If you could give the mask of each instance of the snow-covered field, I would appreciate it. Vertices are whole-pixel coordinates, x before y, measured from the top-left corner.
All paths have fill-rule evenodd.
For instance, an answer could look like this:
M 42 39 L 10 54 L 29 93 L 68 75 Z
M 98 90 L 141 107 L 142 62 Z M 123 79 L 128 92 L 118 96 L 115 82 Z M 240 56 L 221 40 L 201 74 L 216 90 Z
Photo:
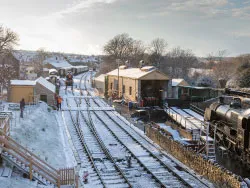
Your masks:
M 62 121 L 58 114 L 62 112 L 53 111 L 46 103 L 41 102 L 36 106 L 28 106 L 25 108 L 24 117 L 23 119 L 19 117 L 21 111 L 12 111 L 15 117 L 11 123 L 11 127 L 10 136 L 20 144 L 25 147 L 32 152 L 52 166 L 57 169 L 65 167 L 72 167 L 76 166 L 76 164 L 73 153 L 70 147 L 67 139 Z M 14 188 L 18 187 L 23 188 L 44 187 L 48 187 L 46 186 L 38 185 L 37 182 L 32 182 L 19 176 L 12 174 L 12 178 L 8 178 L 0 177 L 0 188 Z M 5 104 L 6 108 L 8 105 L 6 102 Z

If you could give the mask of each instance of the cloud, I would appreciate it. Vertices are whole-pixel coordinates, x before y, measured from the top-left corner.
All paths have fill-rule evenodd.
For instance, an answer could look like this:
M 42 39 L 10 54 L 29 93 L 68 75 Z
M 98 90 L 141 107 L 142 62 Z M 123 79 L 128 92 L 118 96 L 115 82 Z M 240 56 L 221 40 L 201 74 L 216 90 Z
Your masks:
M 197 15 L 198 12 L 199 16 L 208 17 L 212 17 L 224 15 L 228 14 L 228 10 L 225 7 L 229 4 L 228 0 L 198 0 L 200 1 L 194 0 L 167 0 L 169 1 L 164 1 L 164 4 L 159 4 L 156 9 L 152 11 L 150 15 L 144 16 L 146 15 L 138 15 L 139 20 L 140 19 L 144 19 L 145 17 L 156 16 L 166 16 L 171 14 L 169 13 L 177 12 L 183 14 L 188 13 L 192 15 Z
M 249 38 L 250 40 L 250 32 L 244 31 L 237 31 L 229 33 L 231 35 L 235 37 L 236 38 L 243 38 L 241 37 L 245 38 Z
M 233 17 L 237 17 L 241 19 L 250 19 L 250 6 L 243 6 L 245 7 L 237 8 L 232 9 L 232 15 Z
M 68 14 L 80 12 L 81 11 L 91 7 L 97 4 L 109 4 L 113 3 L 118 0 L 81 0 L 79 1 L 74 3 L 70 5 L 71 6 L 63 10 L 59 11 L 53 14 L 57 17 L 62 17 Z

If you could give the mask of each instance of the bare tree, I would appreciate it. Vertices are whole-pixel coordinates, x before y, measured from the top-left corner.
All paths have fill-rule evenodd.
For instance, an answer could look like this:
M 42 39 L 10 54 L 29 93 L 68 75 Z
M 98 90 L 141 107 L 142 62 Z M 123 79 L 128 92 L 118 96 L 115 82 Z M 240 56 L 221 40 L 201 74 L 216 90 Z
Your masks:
M 122 34 L 118 35 L 113 38 L 107 42 L 107 43 L 104 47 L 104 51 L 107 56 L 103 57 L 103 62 L 100 71 L 104 73 L 109 70 L 111 70 L 118 67 L 117 66 L 116 61 L 117 59 L 121 60 L 122 63 L 129 62 L 127 65 L 136 67 L 140 63 L 138 62 L 144 58 L 145 51 L 146 49 L 142 41 L 138 40 L 135 40 L 125 33 Z
M 2 55 L 2 54 L 10 52 L 13 48 L 15 46 L 18 44 L 19 38 L 17 34 L 8 28 L 4 28 L 3 26 L 0 26 L 0 55 Z
M 104 46 L 104 51 L 107 55 L 112 56 L 116 59 L 119 59 L 123 61 L 126 60 L 131 53 L 132 52 L 134 40 L 130 37 L 129 36 L 128 34 L 124 33 L 116 36 L 112 39 Z
M 4 28 L 3 26 L 0 26 L 0 85 L 1 89 L 3 87 L 8 88 L 10 80 L 13 79 L 17 79 L 19 74 L 19 65 L 18 61 L 14 58 L 11 52 L 12 52 L 13 47 L 17 45 L 19 40 L 19 38 L 17 34 L 8 28 Z
M 179 47 L 175 48 L 173 48 L 166 56 L 163 64 L 162 65 L 162 71 L 163 69 L 165 73 L 166 72 L 171 76 L 176 78 L 180 77 L 183 78 L 183 77 L 187 79 L 188 77 L 188 73 L 189 69 L 198 63 L 198 61 L 196 57 L 191 50 L 186 50 L 182 49 Z
M 37 50 L 37 55 L 35 56 L 33 65 L 34 67 L 34 72 L 38 74 L 36 75 L 39 77 L 42 75 L 43 71 L 43 63 L 46 58 L 47 56 L 48 58 L 48 52 L 45 52 L 47 51 L 43 48 L 41 48 Z
M 7 53 L 6 52 L 0 55 L 0 86 L 5 87 L 3 88 L 8 88 L 11 79 L 18 79 L 19 75 L 19 63 L 17 59 L 16 60 L 14 56 L 10 53 L 11 52 Z
M 165 54 L 167 46 L 168 45 L 166 41 L 164 41 L 166 40 L 161 38 L 158 38 L 154 39 L 151 43 L 149 49 L 150 47 L 150 55 L 149 59 L 150 63 L 158 67 L 159 69 L 161 61 L 163 59 L 163 55 Z
M 130 61 L 130 66 L 138 67 L 139 63 L 139 61 L 144 59 L 146 48 L 142 41 L 138 40 L 134 40 L 133 43 L 132 51 L 131 52 L 130 56 L 128 60 Z

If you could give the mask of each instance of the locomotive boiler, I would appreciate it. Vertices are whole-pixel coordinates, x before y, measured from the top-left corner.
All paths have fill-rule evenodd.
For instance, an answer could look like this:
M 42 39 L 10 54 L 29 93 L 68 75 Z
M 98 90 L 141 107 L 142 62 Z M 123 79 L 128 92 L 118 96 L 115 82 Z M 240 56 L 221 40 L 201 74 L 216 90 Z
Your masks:
M 232 99 L 231 103 L 227 105 L 224 101 L 224 97 L 220 97 L 219 101 L 211 104 L 205 111 L 204 119 L 210 123 L 211 131 L 213 134 L 216 128 L 216 140 L 223 143 L 226 147 L 238 155 L 242 159 L 249 164 L 250 162 L 250 109 L 243 109 L 241 103 L 241 98 L 236 98 Z

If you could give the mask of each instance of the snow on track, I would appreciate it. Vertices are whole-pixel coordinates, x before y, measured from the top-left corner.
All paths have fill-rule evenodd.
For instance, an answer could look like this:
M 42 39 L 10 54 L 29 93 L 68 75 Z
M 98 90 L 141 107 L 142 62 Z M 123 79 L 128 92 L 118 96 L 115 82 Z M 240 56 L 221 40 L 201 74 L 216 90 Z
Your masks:
M 83 165 L 89 166 L 85 170 L 89 169 L 90 172 L 99 180 L 98 182 L 90 178 L 89 184 L 83 186 L 91 187 L 92 183 L 101 186 L 100 179 L 99 179 L 90 162 L 81 142 L 79 142 L 79 137 L 74 127 L 78 126 L 83 135 L 84 141 L 94 159 L 94 162 L 102 176 L 105 177 L 105 169 L 111 170 L 114 174 L 108 177 L 114 177 L 114 180 L 106 179 L 106 184 L 110 183 L 110 187 L 114 182 L 115 187 L 126 187 L 122 178 L 117 175 L 116 170 L 101 146 L 97 140 L 98 136 L 112 158 L 116 159 L 116 163 L 122 171 L 133 187 L 158 187 L 161 185 L 164 187 L 208 187 L 198 178 L 184 169 L 179 170 L 181 167 L 171 158 L 159 151 L 157 147 L 147 140 L 134 129 L 127 120 L 114 111 L 97 111 L 100 107 L 104 109 L 110 106 L 101 99 L 96 97 L 88 97 L 80 99 L 78 96 L 82 95 L 83 96 L 94 96 L 94 90 L 86 83 L 86 79 L 90 77 L 90 73 L 85 73 L 84 75 L 77 77 L 82 80 L 75 82 L 78 84 L 77 88 L 83 88 L 82 91 L 71 93 L 62 96 L 68 101 L 68 107 L 65 103 L 64 106 L 65 110 L 70 110 L 70 112 L 65 112 L 65 118 L 67 122 L 69 131 L 78 153 L 85 153 L 85 165 L 82 160 L 81 169 Z M 127 157 L 131 154 L 131 167 L 128 169 Z M 78 111 L 83 108 L 84 109 L 79 116 Z M 69 117 L 71 112 L 72 118 Z M 76 111 L 71 111 L 72 108 Z M 85 109 L 86 107 L 89 111 Z

